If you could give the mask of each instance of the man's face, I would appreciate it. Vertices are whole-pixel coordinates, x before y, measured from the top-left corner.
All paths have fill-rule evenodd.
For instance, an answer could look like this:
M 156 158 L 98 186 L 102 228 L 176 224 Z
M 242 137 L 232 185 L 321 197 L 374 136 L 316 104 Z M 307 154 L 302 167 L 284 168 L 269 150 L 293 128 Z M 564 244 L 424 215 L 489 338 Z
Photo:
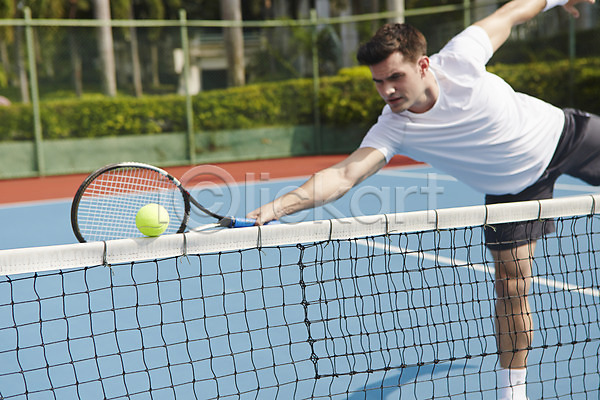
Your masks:
M 405 59 L 403 55 L 399 52 L 394 52 L 385 60 L 369 67 L 371 71 L 373 80 L 379 94 L 390 107 L 393 112 L 401 112 L 407 110 L 414 112 L 423 112 L 427 97 L 425 91 L 426 87 L 425 82 L 425 73 L 429 65 L 429 61 L 427 57 L 422 57 L 416 62 L 411 62 Z

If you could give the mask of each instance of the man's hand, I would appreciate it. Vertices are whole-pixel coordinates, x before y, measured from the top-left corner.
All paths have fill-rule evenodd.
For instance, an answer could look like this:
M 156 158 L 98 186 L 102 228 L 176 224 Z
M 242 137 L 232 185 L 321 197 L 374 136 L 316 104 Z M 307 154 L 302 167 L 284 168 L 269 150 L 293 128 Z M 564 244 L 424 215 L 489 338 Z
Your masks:
M 277 219 L 274 212 L 273 207 L 273 203 L 269 203 L 251 212 L 246 215 L 247 218 L 256 220 L 256 225 L 263 225 L 273 220 Z
M 295 205 L 300 204 L 304 201 L 310 201 L 309 196 L 302 196 L 303 189 L 299 188 L 269 203 L 265 204 L 253 211 L 252 211 L 245 216 L 248 218 L 255 219 L 257 225 L 262 225 L 274 220 L 276 220 L 288 214 L 295 212 L 297 210 L 286 210 L 285 204 Z
M 300 187 L 247 214 L 248 218 L 256 219 L 258 225 L 264 224 L 272 220 L 310 208 L 323 205 L 335 200 L 347 193 L 351 188 L 376 172 L 386 164 L 385 156 L 377 149 L 365 147 L 356 150 L 344 160 L 315 174 Z

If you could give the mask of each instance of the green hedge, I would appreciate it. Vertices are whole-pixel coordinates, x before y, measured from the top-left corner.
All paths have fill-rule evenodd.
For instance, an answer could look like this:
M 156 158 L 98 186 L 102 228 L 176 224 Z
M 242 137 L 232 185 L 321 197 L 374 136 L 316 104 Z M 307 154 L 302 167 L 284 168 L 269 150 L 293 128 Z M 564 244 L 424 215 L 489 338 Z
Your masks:
M 91 137 L 186 132 L 185 97 L 175 95 L 133 98 L 46 101 L 41 104 L 41 115 L 44 138 Z M 239 88 L 202 92 L 193 98 L 195 128 L 200 131 L 230 130 L 282 125 L 286 126 L 310 124 L 314 123 L 312 82 L 309 78 L 282 82 L 247 86 Z M 562 107 L 574 106 L 600 115 L 600 58 L 575 60 L 572 69 L 568 61 L 547 62 L 515 65 L 499 64 L 491 66 L 489 70 L 501 76 L 518 91 L 530 94 Z M 375 122 L 384 104 L 374 89 L 368 68 L 359 67 L 343 70 L 335 77 L 322 78 L 319 96 L 319 112 L 322 124 L 339 127 L 360 125 L 366 127 Z M 33 133 L 31 106 L 16 104 L 9 107 L 0 107 L 0 140 L 31 140 Z
M 600 114 L 600 98 L 598 94 L 600 90 L 600 58 L 584 58 L 575 60 L 572 70 L 569 61 L 546 62 L 526 64 L 497 64 L 489 68 L 490 71 L 502 77 L 518 91 L 540 98 L 560 107 L 573 107 Z

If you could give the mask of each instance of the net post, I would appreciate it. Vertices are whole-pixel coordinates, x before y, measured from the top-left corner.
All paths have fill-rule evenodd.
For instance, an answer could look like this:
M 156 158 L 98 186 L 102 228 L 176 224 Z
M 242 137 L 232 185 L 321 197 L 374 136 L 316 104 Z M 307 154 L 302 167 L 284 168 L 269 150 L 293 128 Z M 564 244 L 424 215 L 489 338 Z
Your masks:
M 312 65 L 312 71 L 313 75 L 312 79 L 313 87 L 313 112 L 314 134 L 314 145 L 316 154 L 322 154 L 321 119 L 319 104 L 320 90 L 319 56 L 318 51 L 318 18 L 316 9 L 311 9 L 310 14 L 311 27 Z
M 195 153 L 195 137 L 193 117 L 193 110 L 192 97 L 189 88 L 190 61 L 189 46 L 189 39 L 187 27 L 187 18 L 185 10 L 181 9 L 179 13 L 179 17 L 181 41 L 182 48 L 184 56 L 183 70 L 184 78 L 183 76 L 185 99 L 186 97 L 186 118 L 187 136 L 188 158 L 190 163 L 194 164 L 196 160 Z
M 34 46 L 33 30 L 32 26 L 31 9 L 28 7 L 24 7 L 24 14 L 26 25 L 25 29 L 27 50 L 27 56 L 30 80 L 31 97 L 33 112 L 33 118 L 35 149 L 36 168 L 39 176 L 45 176 L 45 164 L 43 146 L 40 107 L 39 94 L 37 73 Z

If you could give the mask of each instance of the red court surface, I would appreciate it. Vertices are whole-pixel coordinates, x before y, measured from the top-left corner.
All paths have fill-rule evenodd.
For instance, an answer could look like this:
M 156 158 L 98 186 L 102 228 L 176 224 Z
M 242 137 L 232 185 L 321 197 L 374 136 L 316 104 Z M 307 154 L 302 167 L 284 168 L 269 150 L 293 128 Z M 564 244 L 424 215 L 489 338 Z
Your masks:
M 259 160 L 253 161 L 222 163 L 217 165 L 229 173 L 236 181 L 241 182 L 253 176 L 257 179 L 262 176 L 268 176 L 268 179 L 287 178 L 293 177 L 308 176 L 322 169 L 332 165 L 344 159 L 346 155 L 327 155 L 323 156 L 313 156 L 279 159 Z M 73 197 L 78 188 L 88 174 L 74 174 L 72 175 L 53 176 L 7 180 L 0 180 L 0 204 L 68 198 Z M 396 155 L 386 167 L 409 165 L 413 165 L 417 163 L 406 157 Z M 178 179 L 193 167 L 192 166 L 182 166 L 164 168 Z

